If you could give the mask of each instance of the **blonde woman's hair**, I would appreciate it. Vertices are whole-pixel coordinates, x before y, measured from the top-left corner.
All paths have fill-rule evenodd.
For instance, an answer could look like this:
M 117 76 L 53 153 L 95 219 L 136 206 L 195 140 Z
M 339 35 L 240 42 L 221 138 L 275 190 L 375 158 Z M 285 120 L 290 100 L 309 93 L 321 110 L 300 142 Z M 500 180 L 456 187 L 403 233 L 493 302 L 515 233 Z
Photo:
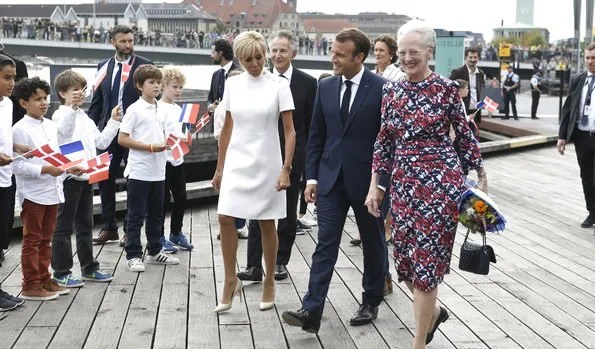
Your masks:
M 233 44 L 233 49 L 235 57 L 237 58 L 244 69 L 246 68 L 241 64 L 244 60 L 255 52 L 260 50 L 266 59 L 267 48 L 267 44 L 265 39 L 260 32 L 253 31 L 247 31 L 243 32 L 236 37 Z
M 178 69 L 174 67 L 170 66 L 166 66 L 166 67 L 161 68 L 162 78 L 161 82 L 164 86 L 171 82 L 177 82 L 182 85 L 185 85 L 186 81 L 186 79 L 183 73 Z

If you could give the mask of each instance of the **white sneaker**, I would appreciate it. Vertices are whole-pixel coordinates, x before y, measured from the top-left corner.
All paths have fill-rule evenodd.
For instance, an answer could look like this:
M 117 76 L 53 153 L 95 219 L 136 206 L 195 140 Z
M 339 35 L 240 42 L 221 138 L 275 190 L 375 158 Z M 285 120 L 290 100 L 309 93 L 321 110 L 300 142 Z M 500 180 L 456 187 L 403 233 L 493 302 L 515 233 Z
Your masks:
M 163 252 L 159 252 L 157 255 L 153 256 L 147 255 L 146 260 L 147 263 L 152 264 L 173 265 L 179 264 L 179 259 L 169 256 Z
M 304 225 L 309 226 L 317 226 L 317 224 L 316 220 L 312 219 L 309 219 L 304 216 L 298 220 Z
M 138 258 L 133 258 L 127 261 L 127 266 L 130 271 L 135 272 L 143 272 L 145 271 L 145 267 L 142 261 L 142 259 Z

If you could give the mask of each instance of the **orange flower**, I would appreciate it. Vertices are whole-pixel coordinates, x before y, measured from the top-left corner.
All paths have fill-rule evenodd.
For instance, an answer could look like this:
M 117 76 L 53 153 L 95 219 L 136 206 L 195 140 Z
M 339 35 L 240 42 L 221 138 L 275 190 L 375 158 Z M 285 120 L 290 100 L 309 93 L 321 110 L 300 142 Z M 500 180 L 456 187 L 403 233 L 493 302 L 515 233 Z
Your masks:
M 484 201 L 478 200 L 473 205 L 475 211 L 479 214 L 485 214 L 487 210 L 487 206 Z

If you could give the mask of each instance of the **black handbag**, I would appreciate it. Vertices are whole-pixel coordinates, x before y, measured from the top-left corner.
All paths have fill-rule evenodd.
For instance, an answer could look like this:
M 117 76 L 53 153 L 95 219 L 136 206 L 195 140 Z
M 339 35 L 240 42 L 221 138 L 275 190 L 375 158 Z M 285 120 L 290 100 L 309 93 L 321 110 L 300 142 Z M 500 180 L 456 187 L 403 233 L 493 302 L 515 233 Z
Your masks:
M 459 268 L 461 270 L 482 275 L 487 275 L 489 272 L 490 262 L 496 263 L 496 259 L 494 251 L 492 247 L 486 244 L 486 233 L 482 234 L 483 245 L 468 241 L 468 238 L 470 231 L 468 230 L 460 251 Z

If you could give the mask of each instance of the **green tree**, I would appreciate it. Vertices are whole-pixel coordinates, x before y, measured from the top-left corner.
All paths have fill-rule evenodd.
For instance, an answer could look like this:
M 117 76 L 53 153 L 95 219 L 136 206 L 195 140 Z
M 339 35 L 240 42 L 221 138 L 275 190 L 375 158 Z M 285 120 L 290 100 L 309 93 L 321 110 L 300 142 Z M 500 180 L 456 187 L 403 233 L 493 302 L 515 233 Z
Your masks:
M 545 39 L 541 32 L 535 31 L 532 32 L 526 33 L 523 37 L 521 41 L 522 45 L 527 47 L 536 46 L 543 46 L 547 44 Z
M 519 45 L 520 41 L 517 37 L 500 37 L 499 38 L 495 38 L 491 41 L 491 45 L 496 48 L 500 45 L 498 44 L 505 43 L 515 45 Z
M 225 34 L 227 30 L 226 26 L 220 21 L 217 21 L 217 23 L 215 27 L 214 26 L 214 31 L 218 33 L 219 34 Z

